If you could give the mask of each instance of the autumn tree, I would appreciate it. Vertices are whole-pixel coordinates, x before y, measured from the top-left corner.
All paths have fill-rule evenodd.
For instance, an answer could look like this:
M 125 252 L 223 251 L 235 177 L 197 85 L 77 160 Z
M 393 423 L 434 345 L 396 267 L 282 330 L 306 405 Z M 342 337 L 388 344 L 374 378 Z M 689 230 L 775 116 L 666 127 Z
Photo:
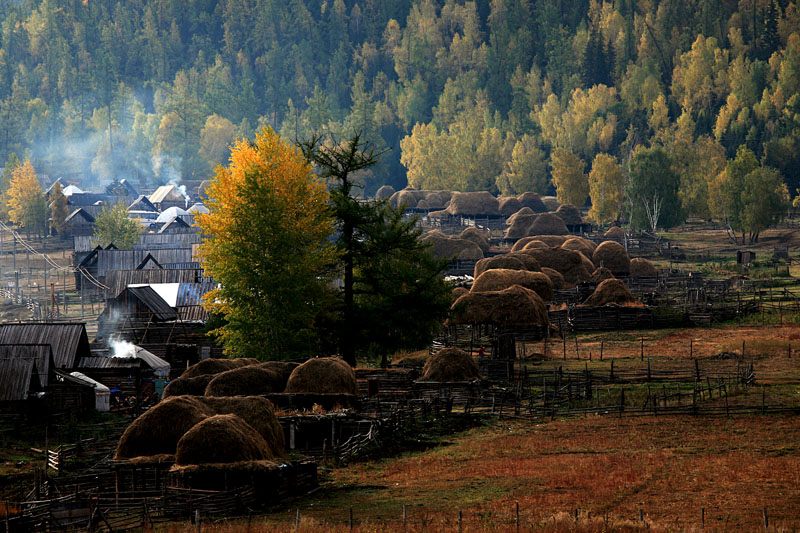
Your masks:
M 206 273 L 220 284 L 204 298 L 204 306 L 211 314 L 223 317 L 222 325 L 211 331 L 221 340 L 228 356 L 267 359 L 281 359 L 308 354 L 316 344 L 317 336 L 314 323 L 326 295 L 326 268 L 334 262 L 335 250 L 328 240 L 334 230 L 328 207 L 329 196 L 324 181 L 316 176 L 301 152 L 268 127 L 256 134 L 255 142 L 241 140 L 233 144 L 229 166 L 218 166 L 207 190 L 209 213 L 196 217 L 202 233 L 207 236 L 201 247 L 201 259 Z
M 25 229 L 28 234 L 33 230 L 41 233 L 46 224 L 47 214 L 47 204 L 33 166 L 27 158 L 24 163 L 12 171 L 11 182 L 7 193 L 8 197 L 7 202 L 10 221 L 20 227 Z
M 551 155 L 551 164 L 553 182 L 559 202 L 573 205 L 579 208 L 584 205 L 589 194 L 589 182 L 584 171 L 585 167 L 584 161 L 569 150 L 561 148 L 556 148 Z
M 545 154 L 537 144 L 534 137 L 529 135 L 525 135 L 514 144 L 510 161 L 506 162 L 506 168 L 496 181 L 496 185 L 501 194 L 508 196 L 516 195 L 526 192 L 535 192 L 543 195 L 548 187 L 547 166 Z
M 53 187 L 50 193 L 50 214 L 51 228 L 55 230 L 62 237 L 65 229 L 66 219 L 69 215 L 68 201 L 64 193 L 60 182 L 56 182 Z
M 11 185 L 12 176 L 15 169 L 22 165 L 16 153 L 12 152 L 6 162 L 0 175 L 0 217 L 3 220 L 9 220 L 8 211 L 8 191 Z
M 588 214 L 589 218 L 600 225 L 617 219 L 624 202 L 625 175 L 614 156 L 602 153 L 595 156 L 589 176 L 589 190 L 592 206 Z
M 94 234 L 91 240 L 93 246 L 98 246 L 105 247 L 112 243 L 117 249 L 131 249 L 137 241 L 142 229 L 141 225 L 130 217 L 127 208 L 123 203 L 120 202 L 111 207 L 104 206 L 95 219 Z

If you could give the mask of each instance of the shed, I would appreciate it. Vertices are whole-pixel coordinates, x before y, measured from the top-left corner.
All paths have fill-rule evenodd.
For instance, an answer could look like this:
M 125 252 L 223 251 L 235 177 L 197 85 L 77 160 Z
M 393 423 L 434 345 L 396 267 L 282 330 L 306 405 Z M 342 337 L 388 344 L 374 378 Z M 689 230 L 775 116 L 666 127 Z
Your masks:
M 64 221 L 66 229 L 64 236 L 70 236 L 83 235 L 90 236 L 94 234 L 95 217 L 85 208 L 81 207 L 74 210 L 68 215 Z
M 90 347 L 84 323 L 50 323 L 31 322 L 16 324 L 6 324 L 0 325 L 0 345 L 49 345 L 52 352 L 54 366 L 58 369 L 73 369 L 79 359 L 90 355 Z
M 54 367 L 51 345 L 43 344 L 0 344 L 0 358 L 7 359 L 32 359 L 34 363 L 33 372 L 41 388 L 48 387 L 51 372 Z
M 108 412 L 110 409 L 110 389 L 105 385 L 91 378 L 80 372 L 71 372 L 70 375 L 75 378 L 93 386 L 95 393 L 95 409 L 100 412 Z
M 34 374 L 35 363 L 33 358 L 0 358 L 0 402 L 19 401 L 23 401 L 27 400 L 31 392 L 40 390 L 39 381 Z

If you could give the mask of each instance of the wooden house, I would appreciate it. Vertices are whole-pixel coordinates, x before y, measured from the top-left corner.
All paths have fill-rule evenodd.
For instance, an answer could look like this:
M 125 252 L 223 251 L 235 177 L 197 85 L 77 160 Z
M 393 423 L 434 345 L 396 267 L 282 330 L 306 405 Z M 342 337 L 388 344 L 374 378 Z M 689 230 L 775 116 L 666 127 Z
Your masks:
M 171 367 L 169 363 L 141 347 L 131 345 L 130 355 L 125 356 L 95 355 L 91 357 L 83 358 L 78 362 L 79 371 L 89 377 L 105 385 L 125 397 L 137 396 L 140 401 L 145 401 L 156 392 L 160 395 L 163 391 L 163 383 L 169 376 Z
M 184 219 L 184 217 L 176 217 L 168 222 L 163 224 L 160 229 L 156 232 L 160 234 L 171 233 L 196 233 L 196 230 L 188 223 Z
M 90 356 L 90 349 L 85 324 L 81 323 L 56 323 L 30 322 L 28 323 L 13 323 L 0 325 L 0 345 L 49 345 L 52 352 L 54 369 L 74 370 L 78 358 Z
M 148 196 L 149 201 L 158 209 L 163 212 L 165 210 L 171 207 L 176 207 L 185 208 L 188 200 L 180 190 L 174 185 L 169 184 L 158 187 L 153 193 Z
M 65 230 L 63 234 L 66 237 L 72 237 L 78 235 L 92 236 L 94 232 L 95 217 L 90 214 L 87 209 L 81 207 L 74 210 L 65 220 Z

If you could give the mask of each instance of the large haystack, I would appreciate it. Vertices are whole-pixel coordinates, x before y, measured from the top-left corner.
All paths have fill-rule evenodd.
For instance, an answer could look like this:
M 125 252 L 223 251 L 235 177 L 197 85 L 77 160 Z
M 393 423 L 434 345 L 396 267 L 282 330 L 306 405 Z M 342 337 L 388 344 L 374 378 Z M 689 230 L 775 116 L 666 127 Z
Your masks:
M 355 375 L 351 367 L 344 360 L 334 357 L 323 357 L 309 360 L 296 368 L 292 373 L 287 383 L 286 392 L 291 393 L 332 394 L 356 394 L 358 390 Z
M 531 208 L 527 207 L 523 207 L 508 217 L 505 222 L 506 225 L 512 225 L 517 218 L 529 215 L 536 215 Z
M 209 411 L 210 415 L 223 414 L 234 414 L 243 420 L 257 431 L 272 447 L 276 455 L 282 454 L 284 443 L 283 431 L 275 413 L 273 404 L 268 400 L 260 396 L 245 396 L 243 397 L 201 397 L 196 399 Z
M 221 463 L 232 463 L 270 459 L 275 456 L 266 440 L 253 428 L 236 415 L 227 414 L 212 416 L 194 426 L 184 434 L 177 444 L 176 459 L 176 465 L 195 465 Z
M 495 269 L 528 270 L 518 257 L 512 257 L 507 254 L 503 254 L 489 258 L 482 259 L 476 262 L 473 275 L 474 278 L 478 278 L 483 273 L 488 270 Z
M 452 301 L 454 301 L 465 294 L 469 293 L 468 289 L 464 287 L 457 287 L 452 290 Z
M 625 231 L 621 228 L 617 226 L 613 226 L 606 231 L 603 236 L 607 239 L 619 242 L 624 242 L 625 236 Z
M 533 212 L 538 213 L 543 213 L 548 211 L 547 207 L 538 194 L 531 192 L 526 192 L 519 195 L 518 198 L 522 206 L 530 208 Z
M 218 374 L 209 383 L 205 391 L 205 396 L 247 396 L 267 394 L 283 391 L 285 384 L 279 373 L 254 365 L 231 370 Z
M 168 383 L 164 390 L 163 397 L 165 398 L 173 396 L 182 396 L 186 395 L 193 396 L 200 396 L 204 395 L 208 383 L 215 378 L 218 374 L 206 374 L 193 377 L 180 377 Z
M 472 357 L 466 352 L 458 348 L 450 347 L 441 349 L 431 356 L 426 360 L 423 370 L 423 374 L 418 381 L 457 382 L 473 381 L 481 378 L 478 366 Z
M 528 254 L 523 251 L 519 251 L 515 252 L 510 252 L 503 255 L 517 259 L 522 262 L 526 270 L 533 271 L 540 271 L 540 266 L 538 262 L 535 258 Z
M 545 267 L 541 269 L 541 272 L 550 278 L 553 285 L 554 290 L 560 290 L 566 288 L 566 283 L 563 275 L 557 271 L 551 268 Z
M 427 204 L 431 210 L 439 209 L 443 209 L 445 205 L 449 200 L 449 195 L 444 193 L 441 191 L 425 191 L 425 195 L 424 199 Z
M 434 256 L 440 259 L 445 259 L 476 260 L 483 258 L 484 254 L 478 245 L 469 240 L 448 236 L 439 231 L 434 230 L 427 233 L 419 239 L 422 241 L 431 243 L 431 251 Z
M 504 240 L 515 241 L 528 236 L 531 227 L 536 219 L 540 215 L 533 213 L 528 214 L 516 214 L 509 218 L 509 220 L 513 219 L 509 226 L 504 233 Z
M 561 218 L 566 225 L 578 225 L 583 223 L 580 210 L 575 206 L 571 204 L 562 204 L 554 213 Z
M 648 260 L 644 258 L 634 258 L 630 260 L 630 265 L 629 272 L 631 277 L 657 277 L 658 272 L 655 266 Z
M 604 266 L 613 272 L 616 276 L 629 274 L 630 268 L 630 259 L 624 247 L 616 241 L 605 241 L 596 248 L 592 257 L 592 262 L 597 266 Z
M 261 368 L 264 368 L 276 372 L 282 379 L 281 391 L 284 390 L 289 377 L 293 371 L 299 364 L 299 363 L 283 361 L 268 361 L 257 365 Z
M 518 285 L 536 292 L 545 302 L 551 301 L 553 296 L 553 284 L 548 276 L 540 272 L 532 272 L 525 270 L 495 269 L 486 271 L 476 278 L 470 292 L 492 292 L 501 291 L 515 285 Z
M 515 197 L 503 197 L 498 199 L 498 206 L 500 214 L 504 216 L 510 216 L 522 209 L 523 207 L 520 201 Z
M 546 196 L 541 198 L 542 202 L 545 206 L 548 212 L 555 212 L 559 208 L 561 204 L 556 197 L 550 196 Z
M 375 197 L 376 200 L 381 200 L 390 198 L 396 192 L 394 188 L 389 185 L 384 185 L 377 190 Z
M 474 216 L 496 216 L 500 215 L 498 200 L 490 193 L 486 191 L 480 191 L 476 192 L 454 192 L 450 200 L 450 204 L 447 210 L 451 215 Z
M 176 396 L 165 399 L 151 408 L 131 423 L 121 437 L 116 450 L 115 459 L 125 459 L 161 455 L 171 455 L 175 454 L 178 441 L 189 429 L 212 414 L 209 410 L 197 397 L 187 396 Z
M 565 235 L 570 234 L 562 219 L 556 215 L 551 213 L 542 213 L 535 219 L 529 230 L 529 235 Z
M 488 254 L 490 248 L 490 244 L 489 240 L 485 234 L 476 228 L 472 227 L 468 227 L 459 234 L 458 238 L 471 241 L 479 246 L 484 255 Z
M 632 295 L 623 282 L 617 279 L 607 279 L 599 284 L 593 293 L 582 305 L 587 307 L 611 304 L 621 305 L 626 304 L 640 304 L 640 302 Z
M 491 324 L 518 327 L 545 326 L 549 324 L 546 306 L 542 299 L 533 291 L 520 286 L 513 286 L 502 291 L 496 292 L 471 292 L 461 297 L 455 301 L 452 307 L 453 315 L 449 322 L 455 324 L 463 323 L 468 324 Z
M 588 258 L 592 258 L 596 246 L 593 242 L 581 237 L 572 237 L 564 242 L 561 246 L 562 248 L 581 252 Z
M 543 267 L 552 268 L 563 275 L 566 283 L 573 284 L 586 280 L 590 277 L 590 272 L 588 272 L 581 253 L 572 250 L 568 250 L 558 247 L 552 247 L 547 249 L 533 248 L 525 249 L 525 252 L 533 256 L 539 263 Z
M 608 269 L 604 267 L 597 267 L 591 275 L 589 281 L 598 284 L 608 279 L 614 279 L 615 277 L 612 272 Z

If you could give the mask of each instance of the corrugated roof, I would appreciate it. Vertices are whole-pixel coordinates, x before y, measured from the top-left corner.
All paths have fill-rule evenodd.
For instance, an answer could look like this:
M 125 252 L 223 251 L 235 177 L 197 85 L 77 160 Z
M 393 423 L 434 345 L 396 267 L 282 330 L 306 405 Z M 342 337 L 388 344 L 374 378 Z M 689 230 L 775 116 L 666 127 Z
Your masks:
M 0 358 L 0 401 L 15 401 L 26 400 L 30 390 L 34 366 L 34 360 L 31 358 Z
M 6 324 L 0 325 L 0 344 L 48 344 L 51 348 L 56 368 L 69 369 L 73 368 L 78 358 L 90 355 L 90 348 L 84 323 L 44 323 L 30 322 L 17 324 Z
M 50 345 L 46 344 L 0 344 L 0 358 L 7 359 L 34 359 L 34 372 L 38 377 L 41 387 L 47 387 L 51 363 L 53 359 Z

